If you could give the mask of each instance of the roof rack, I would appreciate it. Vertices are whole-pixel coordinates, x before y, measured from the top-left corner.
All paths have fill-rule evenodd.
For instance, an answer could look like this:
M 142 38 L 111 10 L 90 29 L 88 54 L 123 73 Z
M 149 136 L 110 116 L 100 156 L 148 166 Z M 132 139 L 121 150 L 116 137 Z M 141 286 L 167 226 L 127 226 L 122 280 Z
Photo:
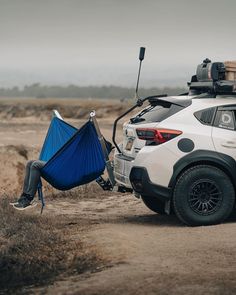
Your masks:
M 228 73 L 236 70 L 236 66 L 235 68 L 231 67 L 229 71 L 227 67 L 224 63 L 220 62 L 212 62 L 208 58 L 203 61 L 203 63 L 198 65 L 197 68 L 196 75 L 192 76 L 191 80 L 188 84 L 189 88 L 189 95 L 198 95 L 203 93 L 207 93 L 211 94 L 215 96 L 218 94 L 225 95 L 236 95 L 236 80 L 229 80 L 229 77 L 233 77 Z

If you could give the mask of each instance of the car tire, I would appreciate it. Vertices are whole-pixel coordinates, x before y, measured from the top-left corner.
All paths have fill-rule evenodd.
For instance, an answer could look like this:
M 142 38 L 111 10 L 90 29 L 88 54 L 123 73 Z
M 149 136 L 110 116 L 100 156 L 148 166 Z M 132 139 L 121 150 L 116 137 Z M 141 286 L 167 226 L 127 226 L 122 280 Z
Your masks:
M 165 203 L 161 201 L 154 197 L 148 196 L 146 196 L 142 195 L 141 197 L 144 203 L 148 208 L 156 213 L 163 215 L 166 214 L 165 211 Z
M 174 191 L 173 198 L 173 204 L 176 215 L 183 222 L 191 226 L 216 224 L 225 220 L 231 213 L 234 207 L 235 199 L 235 192 L 234 187 L 228 175 L 218 168 L 213 166 L 205 165 L 200 165 L 189 168 L 178 178 Z

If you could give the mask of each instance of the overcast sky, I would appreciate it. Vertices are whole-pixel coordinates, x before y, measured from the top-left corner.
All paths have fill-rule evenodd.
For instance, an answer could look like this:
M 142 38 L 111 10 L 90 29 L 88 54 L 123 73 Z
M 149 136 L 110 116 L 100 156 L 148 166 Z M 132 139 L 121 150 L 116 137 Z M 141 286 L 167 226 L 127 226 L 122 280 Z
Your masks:
M 0 38 L 1 42 L 0 67 L 0 87 L 8 83 L 27 83 L 39 80 L 34 82 L 65 83 L 90 84 L 132 84 L 132 79 L 135 80 L 138 64 L 137 59 L 139 46 L 146 46 L 146 56 L 143 66 L 142 78 L 149 85 L 155 86 L 163 78 L 170 85 L 179 71 L 179 77 L 183 78 L 195 69 L 196 65 L 206 57 L 216 61 L 220 61 L 236 59 L 236 40 L 235 35 L 236 19 L 235 15 L 236 7 L 236 0 L 130 0 L 0 0 Z

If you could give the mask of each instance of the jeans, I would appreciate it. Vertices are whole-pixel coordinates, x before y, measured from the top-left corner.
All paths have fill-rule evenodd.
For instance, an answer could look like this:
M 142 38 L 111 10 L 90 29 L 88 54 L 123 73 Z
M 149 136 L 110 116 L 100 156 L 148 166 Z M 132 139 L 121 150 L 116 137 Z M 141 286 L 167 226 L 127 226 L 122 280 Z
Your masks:
M 36 160 L 32 160 L 27 163 L 25 171 L 25 175 L 23 187 L 23 193 L 31 196 L 29 197 L 32 199 L 33 199 L 37 190 L 37 189 L 41 174 L 40 169 L 43 168 L 46 163 L 45 161 Z

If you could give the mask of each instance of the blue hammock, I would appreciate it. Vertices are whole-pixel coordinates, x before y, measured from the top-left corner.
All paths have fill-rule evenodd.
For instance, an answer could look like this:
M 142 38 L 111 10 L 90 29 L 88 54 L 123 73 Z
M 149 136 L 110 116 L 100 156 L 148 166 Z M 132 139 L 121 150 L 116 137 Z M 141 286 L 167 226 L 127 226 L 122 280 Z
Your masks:
M 38 160 L 47 161 L 52 158 L 65 143 L 78 131 L 78 129 L 69 124 L 62 120 L 57 117 L 53 117 L 50 124 L 43 146 Z
M 51 122 L 50 126 L 41 151 L 39 159 L 47 162 L 41 170 L 41 176 L 54 187 L 60 190 L 67 190 L 80 185 L 88 183 L 98 178 L 103 172 L 105 168 L 105 162 L 102 148 L 93 124 L 90 120 L 82 126 L 79 130 L 62 120 L 56 117 L 54 117 Z M 42 202 L 42 210 L 43 208 L 44 204 L 41 181 L 38 188 L 39 197 Z

